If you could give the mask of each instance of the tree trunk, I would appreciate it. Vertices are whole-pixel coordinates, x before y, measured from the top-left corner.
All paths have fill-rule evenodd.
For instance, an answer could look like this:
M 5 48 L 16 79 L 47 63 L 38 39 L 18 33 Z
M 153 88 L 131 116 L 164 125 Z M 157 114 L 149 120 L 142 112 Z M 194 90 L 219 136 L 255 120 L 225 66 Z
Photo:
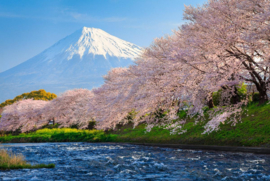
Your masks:
M 231 102 L 232 104 L 236 104 L 240 102 L 241 102 L 241 98 L 239 94 L 238 93 L 236 86 L 234 86 L 233 89 L 233 94 L 231 98 Z
M 227 87 L 223 86 L 222 88 L 223 90 L 227 90 L 229 89 L 231 95 L 232 93 L 232 97 L 227 101 L 230 101 L 231 104 L 236 104 L 240 102 L 241 102 L 241 98 L 239 94 L 238 95 L 237 87 L 235 86 L 228 88 L 230 87 Z
M 210 100 L 208 100 L 207 105 L 209 108 L 209 109 L 214 108 L 214 104 L 212 96 Z
M 260 100 L 259 101 L 259 105 L 261 105 L 267 102 L 268 100 L 267 90 L 266 85 L 265 83 L 261 83 L 263 84 L 258 85 L 260 84 L 255 84 L 257 89 L 259 93 Z
M 261 89 L 263 90 L 259 90 L 259 94 L 260 100 L 259 101 L 259 105 L 261 105 L 267 102 L 268 100 L 267 90 L 265 89 Z

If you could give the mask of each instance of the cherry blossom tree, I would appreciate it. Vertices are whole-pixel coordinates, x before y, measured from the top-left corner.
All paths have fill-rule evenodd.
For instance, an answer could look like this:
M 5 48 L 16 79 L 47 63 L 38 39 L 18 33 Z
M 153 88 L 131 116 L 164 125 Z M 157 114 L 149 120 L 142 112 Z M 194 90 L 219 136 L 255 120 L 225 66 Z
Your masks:
M 269 88 L 270 77 L 269 64 L 270 61 L 269 56 L 269 23 L 270 19 L 269 12 L 270 3 L 269 0 L 210 0 L 208 3 L 201 7 L 186 7 L 185 14 L 185 19 L 190 21 L 190 23 L 182 26 L 179 31 L 181 38 L 185 36 L 190 47 L 194 47 L 196 51 L 200 52 L 210 61 L 217 64 L 218 69 L 223 69 L 223 74 L 231 76 L 230 80 L 236 80 L 243 81 L 254 84 L 260 94 L 260 102 L 263 103 L 268 100 L 267 91 Z M 209 59 L 210 55 L 212 59 Z
M 175 112 L 179 106 L 175 103 L 181 95 L 182 98 L 185 94 L 181 84 L 186 81 L 180 76 L 186 76 L 185 73 L 180 71 L 182 69 L 181 64 L 168 65 L 167 60 L 160 57 L 158 57 L 143 56 L 147 54 L 146 52 L 141 58 L 136 61 L 136 65 L 131 66 L 128 68 L 118 68 L 111 70 L 105 78 L 105 84 L 101 87 L 93 90 L 95 101 L 91 101 L 91 107 L 95 107 L 94 112 L 95 118 L 100 124 L 102 128 L 114 127 L 121 122 L 127 123 L 126 117 L 130 111 L 135 110 L 138 114 L 134 117 L 135 126 L 141 122 L 147 122 L 149 126 L 153 126 L 153 124 L 162 121 L 152 114 L 160 110 L 166 110 L 170 108 L 170 113 L 167 117 L 171 116 L 175 118 Z M 158 40 L 155 41 L 167 41 L 166 39 Z M 164 46 L 158 51 L 165 50 Z M 169 119 L 163 119 L 162 123 L 165 124 L 164 120 L 171 120 Z
M 60 124 L 61 127 L 69 127 L 76 124 L 80 128 L 86 128 L 88 125 L 88 123 L 92 118 L 89 112 L 87 105 L 93 95 L 91 91 L 84 89 L 74 89 L 76 90 L 71 90 L 64 93 L 55 99 L 51 101 L 45 101 L 28 99 L 19 101 L 11 105 L 5 106 L 0 123 L 0 130 L 9 131 L 21 130 L 21 132 L 33 131 L 42 127 L 48 124 L 49 120 L 54 120 L 54 122 Z
M 32 130 L 34 130 L 40 128 L 49 122 L 45 121 L 44 123 L 44 119 L 43 108 L 46 107 L 49 103 L 49 101 L 38 100 L 26 99 L 27 100 L 22 100 L 15 103 L 11 105 L 5 106 L 2 115 L 0 122 L 0 130 L 7 131 L 14 131 L 19 130 L 22 132 L 26 132 Z
M 93 95 L 92 92 L 86 89 L 73 89 L 75 90 L 71 90 L 67 91 L 50 102 L 42 111 L 42 112 L 45 116 L 44 117 L 44 121 L 49 120 L 54 120 L 55 123 L 60 124 L 60 127 L 69 127 L 73 125 L 77 125 L 80 128 L 85 128 L 88 126 L 88 122 L 92 119 L 90 114 L 88 113 L 88 109 L 87 104 L 91 99 Z

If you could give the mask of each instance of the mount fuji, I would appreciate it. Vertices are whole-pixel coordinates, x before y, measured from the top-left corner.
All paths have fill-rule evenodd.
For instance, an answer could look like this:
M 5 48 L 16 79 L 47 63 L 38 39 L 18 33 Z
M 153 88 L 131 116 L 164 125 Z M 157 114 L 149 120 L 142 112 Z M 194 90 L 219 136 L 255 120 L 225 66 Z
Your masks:
M 110 69 L 117 67 L 126 67 L 132 64 L 134 59 L 141 53 L 142 49 L 136 45 L 113 36 L 100 29 L 83 27 L 83 28 L 66 37 L 41 53 L 30 59 L 4 72 L 0 73 L 0 103 L 8 99 L 13 99 L 14 97 L 23 93 L 41 89 L 58 94 L 67 90 L 77 88 L 84 88 L 91 89 L 99 86 L 103 84 L 103 80 L 102 76 L 107 74 Z

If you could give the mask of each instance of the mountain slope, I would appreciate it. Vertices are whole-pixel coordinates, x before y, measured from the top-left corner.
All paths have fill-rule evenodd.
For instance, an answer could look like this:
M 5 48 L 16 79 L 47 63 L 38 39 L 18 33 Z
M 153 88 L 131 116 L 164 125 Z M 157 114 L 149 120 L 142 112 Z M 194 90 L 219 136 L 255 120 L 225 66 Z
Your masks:
M 141 48 L 138 46 L 120 39 L 107 33 L 100 29 L 84 27 L 63 39 L 41 53 L 17 66 L 4 72 L 0 73 L 0 102 L 10 99 L 24 92 L 41 89 L 58 94 L 66 90 L 76 88 L 84 88 L 91 89 L 100 86 L 103 82 L 102 76 L 106 74 L 109 69 L 116 67 L 126 67 L 132 64 L 134 59 L 140 54 Z

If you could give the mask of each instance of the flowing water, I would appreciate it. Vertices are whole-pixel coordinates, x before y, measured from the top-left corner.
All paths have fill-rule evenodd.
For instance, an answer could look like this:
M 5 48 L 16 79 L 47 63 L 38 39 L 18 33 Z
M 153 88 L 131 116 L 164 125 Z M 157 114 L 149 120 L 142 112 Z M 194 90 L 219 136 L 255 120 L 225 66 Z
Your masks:
M 32 164 L 45 163 L 53 163 L 57 166 L 52 169 L 26 169 L 3 171 L 0 170 L 0 179 L 3 180 L 95 180 L 169 180 L 167 181 L 179 180 L 270 180 L 270 155 L 259 155 L 248 153 L 238 153 L 188 150 L 163 148 L 132 145 L 128 144 L 112 144 L 90 143 L 28 143 L 26 144 L 1 144 L 0 147 L 14 152 L 23 154 L 28 162 Z

